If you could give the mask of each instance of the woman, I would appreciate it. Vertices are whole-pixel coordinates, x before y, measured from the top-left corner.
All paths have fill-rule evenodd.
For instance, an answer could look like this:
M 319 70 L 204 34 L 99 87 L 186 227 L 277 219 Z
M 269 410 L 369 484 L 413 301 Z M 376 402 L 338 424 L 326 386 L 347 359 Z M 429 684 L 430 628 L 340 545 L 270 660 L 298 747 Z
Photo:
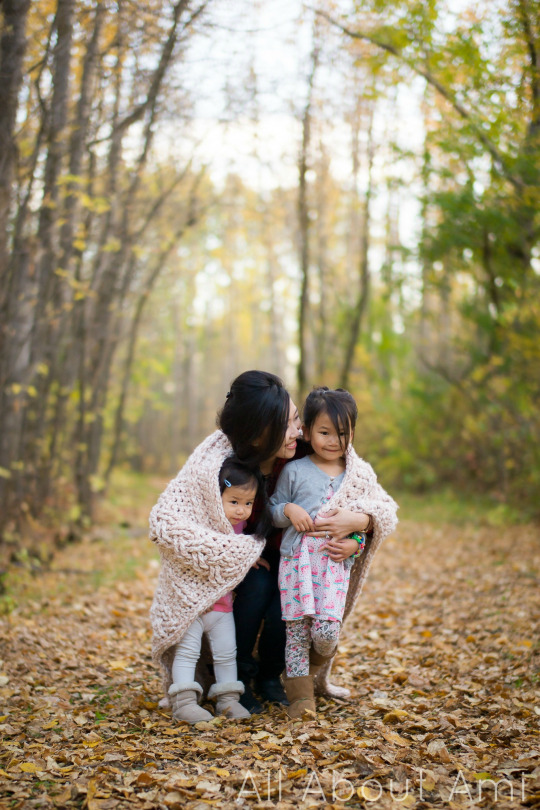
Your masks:
M 252 691 L 252 684 L 262 700 L 286 703 L 286 697 L 278 677 L 284 669 L 285 625 L 282 620 L 278 582 L 280 530 L 274 529 L 267 538 L 266 546 L 262 556 L 268 562 L 268 569 L 261 565 L 250 570 L 244 580 L 237 586 L 234 610 L 236 629 L 238 677 L 244 683 L 245 691 L 240 701 L 249 710 L 256 713 L 262 710 L 261 704 Z M 218 425 L 227 436 L 237 455 L 244 460 L 257 463 L 266 480 L 267 496 L 272 495 L 280 472 L 287 461 L 305 456 L 308 448 L 301 440 L 300 420 L 298 411 L 279 378 L 272 374 L 256 371 L 247 371 L 233 382 L 224 407 L 219 416 Z M 337 561 L 345 559 L 358 549 L 357 541 L 347 538 L 352 532 L 365 530 L 369 522 L 369 516 L 337 509 L 320 526 L 319 536 L 328 534 L 332 540 L 328 547 L 331 558 Z M 257 503 L 246 531 L 250 532 L 257 520 L 262 504 Z M 262 628 L 258 645 L 258 663 L 253 653 L 261 624 Z
M 224 526 L 217 476 L 224 459 L 234 451 L 245 463 L 258 464 L 267 481 L 268 494 L 272 493 L 279 473 L 286 462 L 307 452 L 300 442 L 300 422 L 297 410 L 281 380 L 275 375 L 259 371 L 248 371 L 235 378 L 218 421 L 221 430 L 207 438 L 192 454 L 177 477 L 169 485 L 152 511 L 150 522 L 151 536 L 160 547 L 164 561 L 152 610 L 154 660 L 161 665 L 166 694 L 171 682 L 171 664 L 176 646 L 185 631 L 185 622 L 201 614 L 225 592 L 235 587 L 237 592 L 234 608 L 237 636 L 239 676 L 247 687 L 254 678 L 264 699 L 284 701 L 277 677 L 283 668 L 285 639 L 277 585 L 277 565 L 279 553 L 279 534 L 270 535 L 264 554 L 268 567 L 250 568 L 258 554 L 256 549 L 251 550 L 238 534 L 233 541 Z M 352 569 L 345 619 L 359 593 L 376 548 L 395 523 L 395 504 L 376 483 L 375 488 L 362 494 L 354 510 L 337 509 L 318 524 L 319 534 L 329 536 L 329 556 L 338 562 L 356 552 L 358 544 L 347 535 L 373 527 L 365 552 Z M 348 693 L 328 683 L 331 661 L 323 661 L 316 681 L 319 691 L 336 696 Z M 189 591 L 189 603 L 181 604 L 186 595 L 175 580 L 180 569 L 192 572 L 202 586 Z M 208 512 L 208 498 L 215 514 L 211 525 L 202 525 L 199 517 Z M 253 650 L 260 625 L 265 621 L 259 642 L 259 666 L 253 659 Z M 247 691 L 244 705 L 252 711 L 260 710 L 260 704 Z M 200 510 L 201 493 L 204 489 L 205 511 Z M 256 523 L 260 508 L 253 510 L 252 523 Z M 212 543 L 212 539 L 220 554 L 212 554 Z M 199 526 L 193 538 L 193 526 Z M 215 486 L 208 483 L 216 477 Z

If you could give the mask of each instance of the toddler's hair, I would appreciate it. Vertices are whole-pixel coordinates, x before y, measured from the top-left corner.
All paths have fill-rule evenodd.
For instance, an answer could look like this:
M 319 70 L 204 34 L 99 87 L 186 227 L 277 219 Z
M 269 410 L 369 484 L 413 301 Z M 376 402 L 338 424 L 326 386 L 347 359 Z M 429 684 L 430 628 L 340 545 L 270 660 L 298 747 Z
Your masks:
M 265 538 L 272 527 L 271 518 L 267 503 L 264 478 L 258 467 L 251 467 L 233 454 L 224 461 L 219 473 L 219 487 L 221 495 L 227 487 L 226 480 L 230 486 L 247 487 L 253 487 L 256 491 L 255 497 L 262 505 L 257 523 L 253 533 Z
M 222 494 L 227 486 L 235 486 L 248 488 L 251 487 L 258 491 L 260 484 L 258 476 L 255 470 L 249 467 L 235 456 L 231 456 L 225 460 L 220 470 L 219 477 L 219 483 L 220 493 Z M 229 482 L 226 485 L 225 481 Z
M 358 411 L 354 398 L 349 392 L 341 388 L 332 389 L 322 386 L 313 389 L 307 397 L 303 409 L 303 422 L 307 428 L 311 428 L 319 414 L 326 413 L 330 419 L 338 435 L 343 431 L 344 436 L 341 440 L 341 445 L 345 450 L 350 442 L 356 423 Z

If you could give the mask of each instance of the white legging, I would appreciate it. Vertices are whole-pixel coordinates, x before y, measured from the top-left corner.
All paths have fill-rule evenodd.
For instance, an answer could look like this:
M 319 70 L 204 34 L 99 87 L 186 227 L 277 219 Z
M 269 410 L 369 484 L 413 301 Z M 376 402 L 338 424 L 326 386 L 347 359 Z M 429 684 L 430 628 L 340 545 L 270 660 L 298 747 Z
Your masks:
M 174 685 L 193 683 L 195 679 L 195 668 L 200 656 L 202 636 L 207 635 L 212 653 L 215 678 L 217 683 L 237 682 L 236 647 L 235 626 L 232 612 L 228 613 L 212 611 L 198 617 L 188 628 L 184 635 L 176 646 L 175 655 L 172 667 L 172 676 Z

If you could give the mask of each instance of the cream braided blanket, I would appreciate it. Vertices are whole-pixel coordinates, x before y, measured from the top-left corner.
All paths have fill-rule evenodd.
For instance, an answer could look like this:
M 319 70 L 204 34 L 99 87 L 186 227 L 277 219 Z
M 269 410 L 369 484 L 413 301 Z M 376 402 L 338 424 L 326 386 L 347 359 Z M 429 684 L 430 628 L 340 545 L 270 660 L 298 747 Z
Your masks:
M 172 682 L 171 671 L 175 647 L 193 620 L 208 609 L 221 597 L 233 589 L 245 576 L 264 548 L 264 542 L 251 535 L 236 534 L 224 514 L 217 476 L 225 458 L 232 454 L 232 448 L 228 439 L 221 431 L 216 431 L 195 449 L 175 479 L 171 481 L 150 513 L 150 537 L 158 546 L 161 557 L 161 568 L 150 614 L 153 631 L 152 658 L 162 669 L 165 695 Z
M 237 535 L 224 515 L 218 481 L 218 474 L 223 462 L 232 452 L 230 442 L 221 431 L 216 431 L 195 449 L 175 479 L 171 481 L 152 510 L 150 517 L 150 537 L 158 546 L 161 557 L 161 570 L 150 614 L 153 631 L 152 657 L 162 670 L 165 696 L 171 683 L 171 670 L 175 647 L 192 621 L 242 580 L 263 550 L 264 542 L 249 535 Z M 373 521 L 373 533 L 368 538 L 364 552 L 356 561 L 351 571 L 344 616 L 345 622 L 360 594 L 375 554 L 381 542 L 397 525 L 397 504 L 378 483 L 373 468 L 350 447 L 347 452 L 345 477 L 338 491 L 321 511 L 321 515 L 335 507 L 371 514 Z M 316 681 L 317 693 L 346 698 L 348 690 L 330 683 L 331 661 L 319 671 Z

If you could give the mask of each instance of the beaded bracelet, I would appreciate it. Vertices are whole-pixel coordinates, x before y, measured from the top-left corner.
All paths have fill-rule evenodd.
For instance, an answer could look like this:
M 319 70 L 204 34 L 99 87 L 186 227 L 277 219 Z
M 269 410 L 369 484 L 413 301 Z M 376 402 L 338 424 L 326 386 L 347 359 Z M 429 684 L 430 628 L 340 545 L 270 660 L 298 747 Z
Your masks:
M 353 560 L 360 556 L 363 551 L 365 547 L 366 538 L 366 534 L 367 533 L 363 532 L 358 533 L 360 534 L 354 533 L 348 537 L 355 540 L 358 544 L 358 548 L 356 552 L 352 556 Z

